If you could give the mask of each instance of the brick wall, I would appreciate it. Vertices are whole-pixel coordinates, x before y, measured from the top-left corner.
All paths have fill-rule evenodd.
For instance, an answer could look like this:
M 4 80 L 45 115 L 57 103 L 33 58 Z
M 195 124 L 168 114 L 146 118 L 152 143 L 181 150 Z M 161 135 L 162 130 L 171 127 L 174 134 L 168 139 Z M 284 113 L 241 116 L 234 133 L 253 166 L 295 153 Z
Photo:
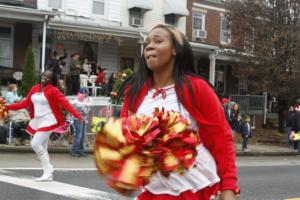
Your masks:
M 205 29 L 207 32 L 207 38 L 205 39 L 201 39 L 201 43 L 203 43 L 213 45 L 219 45 L 220 43 L 220 35 L 221 17 L 222 13 L 223 12 L 210 9 L 193 6 L 194 1 L 196 3 L 204 4 L 208 6 L 211 6 L 223 9 L 224 5 L 223 4 L 208 2 L 210 1 L 200 0 L 188 0 L 187 5 L 190 13 L 187 19 L 186 27 L 187 31 L 186 30 L 187 35 L 190 40 L 192 39 L 192 27 L 193 19 L 192 21 L 193 14 L 193 10 L 205 14 Z

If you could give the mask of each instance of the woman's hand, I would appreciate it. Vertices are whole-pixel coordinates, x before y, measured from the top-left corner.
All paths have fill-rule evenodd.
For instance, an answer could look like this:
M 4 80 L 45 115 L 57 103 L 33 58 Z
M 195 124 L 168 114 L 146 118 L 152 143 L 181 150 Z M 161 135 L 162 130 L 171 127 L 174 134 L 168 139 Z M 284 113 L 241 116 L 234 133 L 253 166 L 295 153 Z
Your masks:
M 236 196 L 232 190 L 225 190 L 221 192 L 221 195 L 220 200 L 236 200 L 237 199 Z

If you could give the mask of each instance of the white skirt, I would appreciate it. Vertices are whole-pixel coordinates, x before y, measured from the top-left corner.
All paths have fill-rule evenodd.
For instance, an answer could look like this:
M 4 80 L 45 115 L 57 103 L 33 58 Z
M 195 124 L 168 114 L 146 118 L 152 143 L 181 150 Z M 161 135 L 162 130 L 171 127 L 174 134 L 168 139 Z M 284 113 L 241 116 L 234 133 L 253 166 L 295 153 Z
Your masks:
M 30 121 L 26 130 L 29 134 L 33 135 L 37 132 L 51 132 L 58 128 L 57 121 L 53 113 L 49 113 L 43 116 L 35 117 Z
M 150 183 L 143 187 L 154 194 L 168 194 L 176 196 L 185 191 L 190 190 L 194 192 L 194 193 L 208 186 L 211 186 L 219 182 L 221 180 L 217 174 L 217 170 L 216 163 L 214 159 L 208 150 L 201 144 L 197 148 L 198 153 L 195 162 L 194 166 L 188 170 L 182 175 L 178 173 L 172 173 L 167 177 L 163 176 L 159 171 L 150 178 Z

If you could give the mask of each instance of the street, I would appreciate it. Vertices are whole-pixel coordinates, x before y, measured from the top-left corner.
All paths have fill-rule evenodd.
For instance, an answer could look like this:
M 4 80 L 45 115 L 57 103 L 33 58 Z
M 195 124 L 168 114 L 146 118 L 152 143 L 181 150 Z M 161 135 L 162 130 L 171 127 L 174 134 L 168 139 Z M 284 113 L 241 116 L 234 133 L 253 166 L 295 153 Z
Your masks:
M 50 155 L 53 163 L 56 169 L 53 182 L 48 182 L 38 183 L 33 180 L 36 177 L 40 176 L 41 172 L 39 162 L 33 154 L 28 154 L 2 153 L 0 156 L 0 182 L 1 200 L 29 200 L 33 199 L 40 200 L 51 200 L 92 199 L 107 200 L 111 199 L 122 200 L 127 198 L 121 197 L 108 188 L 98 175 L 94 167 L 92 154 L 86 158 L 73 158 L 66 154 L 54 154 Z M 299 171 L 300 163 L 300 156 L 291 156 L 289 157 L 238 157 L 237 162 L 239 173 L 239 185 L 242 191 L 240 199 L 245 200 L 279 200 L 293 198 L 300 198 L 300 189 L 299 191 L 300 175 Z

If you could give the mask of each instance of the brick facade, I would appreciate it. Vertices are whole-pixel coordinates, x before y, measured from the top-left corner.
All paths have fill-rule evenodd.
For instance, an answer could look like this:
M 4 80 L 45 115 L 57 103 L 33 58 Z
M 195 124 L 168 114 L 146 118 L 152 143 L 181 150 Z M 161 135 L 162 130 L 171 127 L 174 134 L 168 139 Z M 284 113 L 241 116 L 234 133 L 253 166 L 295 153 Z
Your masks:
M 220 44 L 220 36 L 221 20 L 221 16 L 222 16 L 224 12 L 216 10 L 195 6 L 192 4 L 196 3 L 204 5 L 209 6 L 215 7 L 220 9 L 224 9 L 224 4 L 218 3 L 213 3 L 209 1 L 205 0 L 188 0 L 187 5 L 188 9 L 190 12 L 189 16 L 187 17 L 186 28 L 186 33 L 189 39 L 192 40 L 193 15 L 193 12 L 197 12 L 205 14 L 205 29 L 207 32 L 207 38 L 203 39 L 202 38 L 199 42 L 206 44 L 214 45 L 219 46 Z

